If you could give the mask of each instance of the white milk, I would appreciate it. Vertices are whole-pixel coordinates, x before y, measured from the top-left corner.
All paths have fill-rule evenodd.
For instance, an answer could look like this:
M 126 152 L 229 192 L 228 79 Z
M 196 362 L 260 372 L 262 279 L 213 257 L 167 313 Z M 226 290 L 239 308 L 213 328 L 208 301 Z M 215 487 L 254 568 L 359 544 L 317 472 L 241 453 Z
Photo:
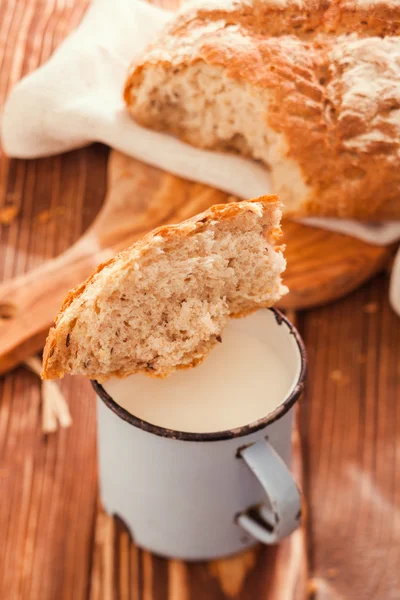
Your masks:
M 136 374 L 122 380 L 110 380 L 102 385 L 115 402 L 135 416 L 158 426 L 186 432 L 201 433 L 221 431 L 249 424 L 268 415 L 282 403 L 291 391 L 294 376 L 285 365 L 284 358 L 273 347 L 273 340 L 268 340 L 268 327 L 263 327 L 274 318 L 270 311 L 263 310 L 243 319 L 231 321 L 224 330 L 221 343 L 217 344 L 203 363 L 194 368 L 175 372 L 165 379 L 151 378 L 142 374 Z

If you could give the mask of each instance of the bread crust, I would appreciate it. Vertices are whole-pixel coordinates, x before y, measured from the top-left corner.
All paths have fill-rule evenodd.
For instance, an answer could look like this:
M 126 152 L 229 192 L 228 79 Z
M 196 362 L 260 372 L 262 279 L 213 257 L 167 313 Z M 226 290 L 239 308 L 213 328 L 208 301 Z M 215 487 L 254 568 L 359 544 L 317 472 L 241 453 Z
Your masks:
M 66 371 L 65 362 L 70 352 L 69 347 L 69 335 L 71 331 L 71 320 L 65 320 L 66 312 L 71 305 L 85 299 L 87 293 L 95 282 L 100 272 L 107 268 L 114 269 L 116 273 L 126 268 L 132 268 L 132 264 L 145 256 L 154 246 L 168 240 L 174 240 L 193 235 L 207 229 L 208 224 L 216 220 L 221 221 L 228 221 L 245 211 L 259 211 L 263 206 L 263 216 L 266 221 L 267 236 L 265 240 L 278 250 L 284 249 L 276 245 L 281 235 L 281 226 L 272 226 L 275 210 L 281 206 L 277 196 L 272 195 L 244 202 L 215 205 L 206 211 L 177 225 L 167 225 L 157 228 L 111 259 L 99 265 L 92 275 L 85 281 L 70 291 L 66 297 L 55 320 L 54 326 L 50 329 L 46 342 L 43 354 L 43 364 L 42 379 L 53 379 L 63 377 Z M 152 377 L 166 377 L 170 371 L 156 373 L 150 368 L 145 366 L 129 371 L 116 371 L 105 373 L 100 372 L 89 376 L 100 381 L 113 377 L 124 377 L 130 374 L 142 372 Z M 201 357 L 195 356 L 189 363 L 174 367 L 177 369 L 190 368 L 200 363 L 207 355 L 209 349 L 219 340 L 215 339 L 207 347 L 207 351 Z M 229 315 L 233 318 L 239 318 L 253 312 L 253 310 L 243 310 Z M 259 304 L 258 308 L 271 306 Z
M 132 67 L 125 85 L 124 98 L 132 117 L 145 126 L 165 130 L 194 145 L 199 145 L 198 137 L 183 129 L 159 123 L 135 105 L 135 93 L 140 87 L 145 71 L 161 67 L 171 73 L 199 63 L 223 69 L 228 79 L 249 84 L 255 90 L 265 93 L 266 125 L 285 138 L 287 149 L 283 159 L 295 160 L 308 193 L 286 210 L 296 216 L 323 216 L 354 218 L 370 220 L 400 219 L 400 52 L 400 3 L 389 0 L 273 0 L 247 2 L 234 0 L 191 4 L 182 10 L 159 38 Z

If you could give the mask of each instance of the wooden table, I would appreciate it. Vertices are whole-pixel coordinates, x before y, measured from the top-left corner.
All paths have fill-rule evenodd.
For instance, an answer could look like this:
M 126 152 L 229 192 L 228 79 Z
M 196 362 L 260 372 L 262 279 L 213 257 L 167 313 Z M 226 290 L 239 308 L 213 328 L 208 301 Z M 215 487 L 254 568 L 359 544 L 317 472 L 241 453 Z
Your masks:
M 308 349 L 310 366 L 307 391 L 300 408 L 300 424 L 304 472 L 303 488 L 308 505 L 306 524 L 311 597 L 318 600 L 392 600 L 400 598 L 400 407 L 400 321 L 390 310 L 387 297 L 388 277 L 383 273 L 342 301 L 296 315 Z M 256 600 L 271 598 L 271 574 L 264 550 L 217 563 L 189 566 L 177 561 L 167 562 L 132 547 L 122 525 L 113 523 L 98 510 L 94 398 L 88 382 L 79 378 L 66 378 L 60 385 L 68 398 L 74 422 L 71 428 L 44 437 L 40 429 L 40 386 L 38 378 L 21 367 L 0 380 L 0 599 L 5 600 L 62 600 L 131 598 L 137 600 L 170 600 L 238 598 Z M 90 224 L 103 202 L 106 180 L 107 147 L 95 146 L 47 159 L 31 161 L 9 160 L 2 154 L 0 165 L 0 277 L 2 281 L 25 272 L 68 248 Z M 0 106 L 16 81 L 45 61 L 64 37 L 81 20 L 88 0 L 2 0 L 0 7 Z M 280 582 L 275 598 L 290 600 Z

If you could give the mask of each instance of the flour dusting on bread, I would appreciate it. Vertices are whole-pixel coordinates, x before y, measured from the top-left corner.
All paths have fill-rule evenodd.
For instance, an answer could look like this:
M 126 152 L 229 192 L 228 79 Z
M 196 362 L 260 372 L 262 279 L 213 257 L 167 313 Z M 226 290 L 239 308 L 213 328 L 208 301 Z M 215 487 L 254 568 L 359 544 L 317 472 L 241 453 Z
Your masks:
M 287 213 L 298 217 L 311 215 L 377 220 L 400 219 L 400 99 L 399 86 L 400 64 L 400 0 L 198 0 L 186 3 L 157 39 L 132 66 L 125 85 L 124 97 L 130 114 L 143 126 L 170 133 L 193 145 L 203 148 L 235 152 L 262 162 L 269 169 L 273 192 L 279 194 Z
M 44 354 L 43 378 L 62 377 L 66 372 L 84 375 L 101 381 L 113 376 L 125 377 L 138 371 L 162 378 L 177 369 L 193 366 L 202 361 L 219 338 L 229 318 L 243 316 L 259 308 L 273 306 L 286 291 L 280 280 L 286 264 L 280 247 L 275 245 L 280 233 L 280 204 L 276 196 L 269 196 L 255 201 L 241 202 L 215 206 L 204 213 L 180 224 L 162 227 L 149 234 L 112 260 L 99 267 L 95 274 L 69 294 L 48 337 Z

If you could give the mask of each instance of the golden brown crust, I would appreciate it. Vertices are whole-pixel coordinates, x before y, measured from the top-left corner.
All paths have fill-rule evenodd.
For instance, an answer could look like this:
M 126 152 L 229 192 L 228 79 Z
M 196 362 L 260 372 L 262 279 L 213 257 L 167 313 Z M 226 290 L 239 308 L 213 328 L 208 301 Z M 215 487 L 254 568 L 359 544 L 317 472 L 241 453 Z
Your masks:
M 336 34 L 351 33 L 356 32 L 360 35 L 367 36 L 392 36 L 400 34 L 400 6 L 397 0 L 337 0 L 330 3 L 330 7 L 326 12 L 324 16 L 324 26 L 325 30 Z
M 224 204 L 214 205 L 207 210 L 191 218 L 187 219 L 184 223 L 173 225 L 164 225 L 151 231 L 128 248 L 118 254 L 114 257 L 105 262 L 100 264 L 89 278 L 71 290 L 66 297 L 55 320 L 56 325 L 69 305 L 84 292 L 97 275 L 106 267 L 111 266 L 125 256 L 130 256 L 134 249 L 142 257 L 151 246 L 152 240 L 159 235 L 165 239 L 170 239 L 194 234 L 199 232 L 206 228 L 207 222 L 215 219 L 220 220 L 227 220 L 231 219 L 243 211 L 243 203 L 231 203 Z M 267 195 L 260 198 L 249 200 L 245 204 L 258 203 L 280 205 L 278 196 L 274 195 Z M 279 228 L 270 233 L 274 236 L 274 243 L 281 235 L 281 229 Z
M 257 90 L 266 91 L 267 125 L 283 136 L 287 143 L 287 156 L 299 165 L 304 183 L 311 191 L 307 197 L 301 199 L 293 212 L 298 216 L 312 215 L 350 217 L 368 220 L 400 219 L 400 37 L 400 3 L 389 0 L 276 0 L 247 2 L 231 0 L 186 8 L 166 30 L 157 43 L 148 49 L 141 61 L 134 66 L 127 80 L 124 94 L 126 102 L 135 118 L 145 126 L 165 129 L 165 125 L 147 119 L 143 113 L 135 113 L 133 91 L 139 87 L 145 71 L 159 65 L 172 71 L 183 69 L 198 62 L 222 68 L 230 79 L 248 82 Z M 199 141 L 184 130 L 171 129 L 167 126 L 166 130 L 195 145 Z
M 154 243 L 158 243 L 157 237 L 163 240 L 172 240 L 198 233 L 205 229 L 211 221 L 220 220 L 230 220 L 242 212 L 248 211 L 252 204 L 258 205 L 262 204 L 264 209 L 269 208 L 273 209 L 281 206 L 278 197 L 273 194 L 256 199 L 243 202 L 215 205 L 206 211 L 179 224 L 162 226 L 150 232 L 131 246 L 106 262 L 100 264 L 90 277 L 70 291 L 65 299 L 55 320 L 55 325 L 50 330 L 46 342 L 43 354 L 43 364 L 42 379 L 54 379 L 63 377 L 65 372 L 64 359 L 69 353 L 69 335 L 75 324 L 70 321 L 66 323 L 63 322 L 67 309 L 82 296 L 95 281 L 97 276 L 103 269 L 115 266 L 120 270 L 132 266 L 132 261 L 144 257 L 153 247 Z M 169 374 L 160 372 L 156 373 L 151 369 L 144 367 L 140 367 L 135 370 L 131 370 L 129 374 L 141 372 L 154 377 L 164 377 Z M 96 373 L 94 378 L 100 381 L 112 377 L 125 377 L 127 372 L 114 371 L 106 374 Z M 268 231 L 267 241 L 274 245 L 281 235 L 280 227 L 271 228 Z M 200 358 L 196 357 L 190 363 L 176 368 L 189 368 L 200 363 L 206 356 Z M 252 311 L 245 311 L 230 315 L 234 318 L 244 316 Z

